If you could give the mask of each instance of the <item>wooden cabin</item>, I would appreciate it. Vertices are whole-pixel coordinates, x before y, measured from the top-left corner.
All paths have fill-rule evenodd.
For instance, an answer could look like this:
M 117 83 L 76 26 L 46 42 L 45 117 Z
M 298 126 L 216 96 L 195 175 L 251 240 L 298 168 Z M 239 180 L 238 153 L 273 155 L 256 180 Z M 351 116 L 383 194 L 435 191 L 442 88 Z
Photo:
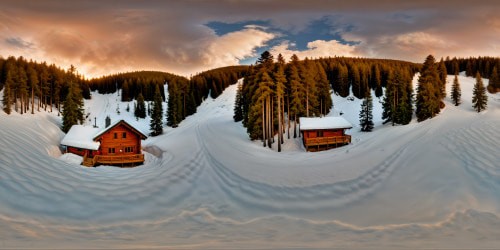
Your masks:
M 351 141 L 351 136 L 346 134 L 344 130 L 352 128 L 352 125 L 342 117 L 333 117 L 311 118 L 301 117 L 299 120 L 300 131 L 302 135 L 304 148 L 305 147 L 306 151 L 319 151 L 326 150 L 349 144 Z
M 132 126 L 123 119 L 103 129 L 96 128 L 91 126 L 75 125 L 71 128 L 61 142 L 62 145 L 66 152 L 78 155 L 83 156 L 83 160 L 82 165 L 89 166 L 105 165 L 126 166 L 133 166 L 142 164 L 144 161 L 144 156 L 141 151 L 141 140 L 145 139 L 148 137 Z

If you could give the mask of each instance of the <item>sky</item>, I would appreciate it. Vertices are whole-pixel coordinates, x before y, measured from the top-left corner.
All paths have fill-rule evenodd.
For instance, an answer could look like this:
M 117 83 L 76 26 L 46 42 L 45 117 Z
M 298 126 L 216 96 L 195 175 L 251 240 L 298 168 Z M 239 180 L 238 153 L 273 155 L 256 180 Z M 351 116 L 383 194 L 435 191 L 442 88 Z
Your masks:
M 252 64 L 263 51 L 267 50 L 276 56 L 280 53 L 288 60 L 294 53 L 301 59 L 334 56 L 346 56 L 397 59 L 422 63 L 429 53 L 437 57 L 500 56 L 500 1 L 489 0 L 467 1 L 435 1 L 353 0 L 349 1 L 321 0 L 294 1 L 286 0 L 123 0 L 119 1 L 105 0 L 40 0 L 36 1 L 18 0 L 1 0 L 0 5 L 0 57 L 21 56 L 41 62 L 46 61 L 67 69 L 72 63 L 81 74 L 89 78 L 121 72 L 141 70 L 157 70 L 187 76 L 218 67 L 241 64 Z

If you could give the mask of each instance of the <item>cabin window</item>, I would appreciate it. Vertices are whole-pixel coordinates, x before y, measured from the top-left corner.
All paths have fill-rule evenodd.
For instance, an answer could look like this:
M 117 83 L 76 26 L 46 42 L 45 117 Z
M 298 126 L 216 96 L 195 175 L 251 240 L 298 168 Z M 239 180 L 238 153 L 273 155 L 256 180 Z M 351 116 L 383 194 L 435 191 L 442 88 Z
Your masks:
M 108 153 L 113 154 L 115 153 L 115 148 L 108 148 Z
M 134 152 L 134 147 L 125 147 L 125 152 L 128 153 Z
M 323 131 L 317 131 L 317 137 L 323 137 L 324 136 Z
M 117 133 L 114 133 L 114 139 L 117 139 Z
M 122 134 L 122 138 L 126 138 L 126 132 L 123 132 Z

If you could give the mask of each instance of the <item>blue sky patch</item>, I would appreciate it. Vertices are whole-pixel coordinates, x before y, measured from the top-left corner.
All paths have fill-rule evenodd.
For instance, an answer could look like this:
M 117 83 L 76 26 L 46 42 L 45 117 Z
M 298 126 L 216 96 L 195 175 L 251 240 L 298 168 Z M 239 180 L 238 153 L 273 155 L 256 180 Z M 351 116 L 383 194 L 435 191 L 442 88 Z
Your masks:
M 347 41 L 341 37 L 342 32 L 348 31 L 354 27 L 336 27 L 334 23 L 334 16 L 324 16 L 309 23 L 306 28 L 299 31 L 293 31 L 273 26 L 269 20 L 253 20 L 233 23 L 229 23 L 214 21 L 204 24 L 213 30 L 219 37 L 229 33 L 242 30 L 248 25 L 252 25 L 264 27 L 266 31 L 277 35 L 275 38 L 267 42 L 266 46 L 256 48 L 256 54 L 259 55 L 263 52 L 287 40 L 292 45 L 291 49 L 302 51 L 307 50 L 307 44 L 312 41 L 321 40 L 329 41 L 332 40 L 337 40 L 339 43 L 352 45 L 357 44 L 357 42 Z M 254 64 L 258 56 L 256 57 L 240 59 L 241 64 Z

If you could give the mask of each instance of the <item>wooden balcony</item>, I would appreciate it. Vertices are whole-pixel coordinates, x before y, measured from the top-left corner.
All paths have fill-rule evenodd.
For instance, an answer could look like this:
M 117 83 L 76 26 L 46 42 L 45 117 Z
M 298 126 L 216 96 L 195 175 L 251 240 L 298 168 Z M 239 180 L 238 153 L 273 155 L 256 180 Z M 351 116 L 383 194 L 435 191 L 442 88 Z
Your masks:
M 102 165 L 123 166 L 121 167 L 128 166 L 133 166 L 141 164 L 144 162 L 144 154 L 132 154 L 130 155 L 97 155 L 92 158 L 85 155 L 82 164 L 85 166 L 92 167 L 98 165 Z
M 306 138 L 304 140 L 304 147 L 305 145 L 307 151 L 319 151 L 321 150 L 333 148 L 351 143 L 351 136 L 349 135 L 345 135 L 343 136 L 326 137 Z

